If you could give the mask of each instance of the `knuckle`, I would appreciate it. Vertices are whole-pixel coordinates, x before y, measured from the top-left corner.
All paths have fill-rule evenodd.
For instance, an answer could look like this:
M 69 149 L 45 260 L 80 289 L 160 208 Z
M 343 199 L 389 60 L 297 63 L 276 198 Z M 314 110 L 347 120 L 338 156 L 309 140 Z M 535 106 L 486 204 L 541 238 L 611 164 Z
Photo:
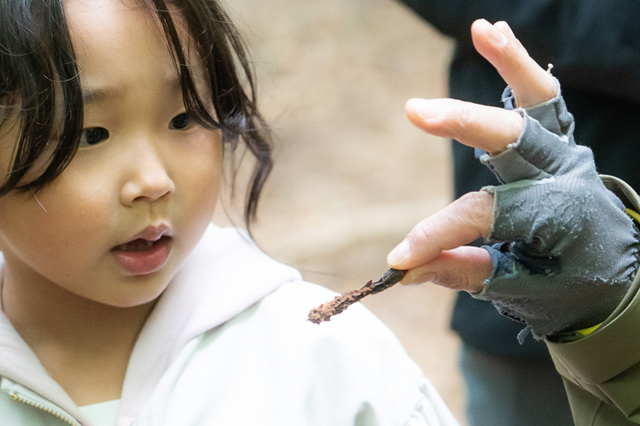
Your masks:
M 485 192 L 471 192 L 462 196 L 455 205 L 454 214 L 458 215 L 458 220 L 468 223 L 472 226 L 480 231 L 483 235 L 490 228 L 492 220 L 491 216 L 492 208 L 492 196 Z
M 456 133 L 459 133 L 462 137 L 466 134 L 472 131 L 476 125 L 477 121 L 477 115 L 475 110 L 471 104 L 465 102 L 458 105 L 455 117 L 453 117 L 451 125 L 455 127 Z
M 464 290 L 468 289 L 469 285 L 469 279 L 465 274 L 449 269 L 439 271 L 432 282 L 438 285 L 446 287 L 453 290 Z
M 433 225 L 430 221 L 426 220 L 419 223 L 407 236 L 410 246 L 419 248 L 424 246 L 428 242 L 432 240 L 435 233 L 435 229 Z

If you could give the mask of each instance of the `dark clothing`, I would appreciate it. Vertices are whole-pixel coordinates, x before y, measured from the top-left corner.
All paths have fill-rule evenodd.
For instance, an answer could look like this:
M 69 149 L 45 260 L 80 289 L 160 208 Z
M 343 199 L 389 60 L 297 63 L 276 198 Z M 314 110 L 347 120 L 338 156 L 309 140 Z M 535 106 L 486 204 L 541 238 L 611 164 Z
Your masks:
M 571 415 L 562 378 L 555 369 L 552 360 L 546 360 L 534 363 L 526 363 L 512 360 L 499 356 L 494 356 L 478 351 L 467 345 L 462 345 L 459 366 L 465 382 L 471 392 L 467 392 L 466 405 L 466 416 L 469 425 L 514 426 L 567 426 L 572 424 Z M 542 405 L 545 409 L 541 410 Z
M 455 39 L 457 48 L 451 70 L 477 66 L 485 70 L 468 81 L 466 85 L 460 81 L 451 81 L 452 88 L 457 86 L 471 94 L 479 92 L 489 93 L 481 82 L 488 69 L 495 71 L 474 49 L 471 41 L 470 26 L 475 19 L 484 18 L 491 22 L 506 21 L 534 59 L 543 65 L 551 61 L 557 68 L 553 71 L 564 87 L 569 86 L 591 93 L 596 93 L 634 101 L 640 101 L 640 25 L 640 7 L 636 0 L 603 1 L 599 0 L 487 0 L 481 1 L 455 0 L 401 0 L 441 32 Z
M 495 69 L 474 50 L 469 29 L 475 19 L 484 18 L 491 22 L 506 21 L 532 57 L 542 65 L 553 63 L 553 73 L 561 82 L 563 96 L 576 121 L 575 136 L 577 143 L 590 146 L 594 152 L 599 173 L 616 175 L 636 188 L 640 188 L 640 134 L 637 129 L 640 111 L 640 3 L 636 0 L 620 0 L 613 2 L 598 0 L 491 0 L 484 1 L 446 0 L 401 0 L 444 34 L 454 38 L 457 46 L 450 66 L 450 97 L 487 105 L 500 106 L 500 96 L 505 84 Z M 549 357 L 545 344 L 527 338 L 523 345 L 517 344 L 516 335 L 524 326 L 500 315 L 489 303 L 476 300 L 461 291 L 456 301 L 451 324 L 465 344 L 489 354 L 530 361 Z M 493 174 L 474 158 L 473 149 L 453 143 L 455 197 L 482 187 L 498 183 Z

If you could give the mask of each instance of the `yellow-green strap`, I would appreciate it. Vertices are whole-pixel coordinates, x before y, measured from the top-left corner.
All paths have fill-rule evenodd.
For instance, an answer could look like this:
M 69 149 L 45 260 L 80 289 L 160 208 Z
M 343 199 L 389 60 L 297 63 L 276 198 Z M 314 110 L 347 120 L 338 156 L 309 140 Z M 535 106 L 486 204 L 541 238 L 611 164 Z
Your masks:
M 602 323 L 590 327 L 578 330 L 576 330 L 576 334 L 577 333 L 584 337 L 592 333 L 600 327 Z
M 625 210 L 626 214 L 636 221 L 636 223 L 640 224 L 640 213 L 637 212 L 629 208 L 626 208 Z

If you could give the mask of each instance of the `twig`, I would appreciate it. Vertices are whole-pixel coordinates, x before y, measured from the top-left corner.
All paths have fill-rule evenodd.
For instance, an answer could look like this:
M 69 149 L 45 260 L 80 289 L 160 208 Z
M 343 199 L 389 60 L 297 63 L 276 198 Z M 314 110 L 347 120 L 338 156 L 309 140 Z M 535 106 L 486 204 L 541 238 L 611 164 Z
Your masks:
M 394 269 L 389 269 L 380 280 L 375 282 L 370 281 L 366 284 L 362 288 L 345 292 L 335 298 L 331 301 L 311 310 L 308 317 L 309 321 L 315 324 L 319 324 L 325 321 L 329 321 L 332 316 L 339 314 L 345 310 L 351 305 L 359 301 L 363 298 L 369 295 L 378 293 L 392 286 L 401 280 L 407 271 Z

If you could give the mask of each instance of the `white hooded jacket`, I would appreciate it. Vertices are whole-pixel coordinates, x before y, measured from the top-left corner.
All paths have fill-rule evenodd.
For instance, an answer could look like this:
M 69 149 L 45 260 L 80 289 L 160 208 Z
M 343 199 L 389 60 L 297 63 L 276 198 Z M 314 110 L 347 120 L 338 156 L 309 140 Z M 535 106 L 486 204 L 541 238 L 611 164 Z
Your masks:
M 362 306 L 354 306 L 331 322 L 315 325 L 305 320 L 310 309 L 332 298 L 334 294 L 324 288 L 303 282 L 297 271 L 275 261 L 256 248 L 245 235 L 232 228 L 221 229 L 212 225 L 162 296 L 141 332 L 131 356 L 122 392 L 118 426 L 274 425 L 283 426 L 412 425 L 449 426 L 457 423 L 434 389 L 389 330 Z M 0 425 L 92 425 L 89 420 L 47 372 L 4 315 L 0 312 Z

